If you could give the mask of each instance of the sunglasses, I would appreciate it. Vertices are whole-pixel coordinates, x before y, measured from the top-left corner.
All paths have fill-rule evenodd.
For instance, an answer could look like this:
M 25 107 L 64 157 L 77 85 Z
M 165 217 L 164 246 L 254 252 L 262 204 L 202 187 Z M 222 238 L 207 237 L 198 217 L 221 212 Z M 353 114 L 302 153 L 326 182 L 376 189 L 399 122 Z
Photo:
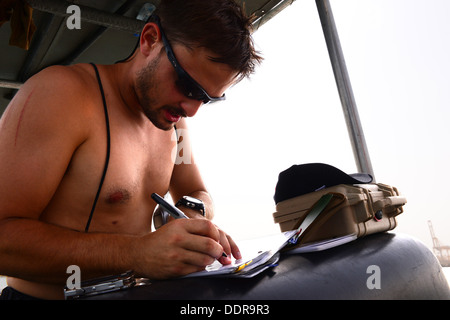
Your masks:
M 175 57 L 173 50 L 162 28 L 160 20 L 158 16 L 154 17 L 155 22 L 160 29 L 161 35 L 166 52 L 169 60 L 173 66 L 177 74 L 178 78 L 176 84 L 179 89 L 184 95 L 190 99 L 201 101 L 205 104 L 213 103 L 219 101 L 225 100 L 226 98 L 224 93 L 221 97 L 213 97 L 209 96 L 205 90 L 182 68 Z

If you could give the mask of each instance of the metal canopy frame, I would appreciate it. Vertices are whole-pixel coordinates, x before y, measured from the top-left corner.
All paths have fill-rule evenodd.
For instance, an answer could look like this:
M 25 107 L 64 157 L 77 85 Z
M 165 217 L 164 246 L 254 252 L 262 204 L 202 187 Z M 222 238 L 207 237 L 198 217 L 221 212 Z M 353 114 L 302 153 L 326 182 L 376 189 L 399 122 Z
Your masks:
M 331 7 L 329 0 L 315 0 L 319 14 L 335 78 L 340 97 L 343 110 L 347 125 L 355 160 L 357 166 L 358 172 L 371 174 L 375 182 L 375 177 L 362 127 L 349 76 L 339 38 Z
M 315 0 L 325 38 L 341 102 L 358 172 L 368 173 L 372 175 L 375 182 L 375 177 L 356 104 L 337 30 L 329 0 Z M 35 72 L 51 44 L 52 40 L 60 27 L 66 14 L 67 5 L 74 3 L 58 0 L 26 0 L 34 9 L 44 12 L 47 16 L 39 33 L 33 43 L 28 56 L 20 72 L 18 81 L 0 79 L 0 87 L 18 90 L 22 83 Z M 137 0 L 128 0 L 117 10 L 113 13 L 106 12 L 82 5 L 82 19 L 99 27 L 84 43 L 67 57 L 59 64 L 70 64 L 81 54 L 91 46 L 107 29 L 116 29 L 133 33 L 139 33 L 145 22 L 122 15 L 136 4 Z M 281 11 L 292 4 L 296 0 L 268 0 L 264 2 L 256 2 L 241 0 L 240 2 L 247 10 L 257 16 L 253 26 L 255 31 Z M 159 0 L 155 0 L 154 3 L 158 4 Z

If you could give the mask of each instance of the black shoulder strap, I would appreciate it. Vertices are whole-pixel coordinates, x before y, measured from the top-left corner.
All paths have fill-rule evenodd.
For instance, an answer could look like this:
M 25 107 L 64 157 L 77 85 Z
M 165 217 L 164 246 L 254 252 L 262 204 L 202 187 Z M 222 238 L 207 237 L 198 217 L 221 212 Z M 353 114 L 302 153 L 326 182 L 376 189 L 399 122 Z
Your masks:
M 103 172 L 98 189 L 90 214 L 88 221 L 85 228 L 85 232 L 87 233 L 89 229 L 90 225 L 96 206 L 105 178 L 108 167 L 110 155 L 110 130 L 109 119 L 106 101 L 102 83 L 98 70 L 95 64 L 91 63 L 94 68 L 98 82 L 102 98 L 104 109 L 106 123 L 107 137 L 107 150 L 105 164 Z

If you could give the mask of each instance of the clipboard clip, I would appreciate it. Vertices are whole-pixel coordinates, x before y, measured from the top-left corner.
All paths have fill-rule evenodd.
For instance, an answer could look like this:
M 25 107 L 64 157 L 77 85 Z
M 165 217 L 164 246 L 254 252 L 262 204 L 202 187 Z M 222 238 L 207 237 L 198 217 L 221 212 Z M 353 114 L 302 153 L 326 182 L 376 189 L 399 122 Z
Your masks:
M 136 278 L 132 270 L 126 272 L 119 275 L 115 275 L 98 278 L 81 282 L 81 287 L 79 288 L 70 289 L 66 286 L 64 289 L 64 294 L 65 300 L 74 300 L 87 297 L 92 296 L 108 293 L 116 291 L 128 289 L 136 286 L 149 285 L 150 283 L 149 279 L 143 278 Z

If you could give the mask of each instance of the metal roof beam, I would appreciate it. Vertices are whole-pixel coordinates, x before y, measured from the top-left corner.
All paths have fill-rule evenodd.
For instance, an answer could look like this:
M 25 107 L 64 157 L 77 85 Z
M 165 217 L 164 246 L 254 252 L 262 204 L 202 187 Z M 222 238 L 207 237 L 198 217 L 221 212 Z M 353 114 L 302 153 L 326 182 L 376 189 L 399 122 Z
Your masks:
M 108 28 L 126 31 L 133 33 L 140 33 L 145 23 L 145 22 L 132 18 L 127 17 L 117 14 L 105 12 L 94 8 L 77 4 L 82 13 L 80 19 L 86 22 L 103 26 Z M 47 0 L 27 0 L 28 3 L 33 9 L 53 14 L 59 16 L 68 16 L 67 11 L 68 6 L 73 5 L 73 3 L 67 1 Z
M 2 79 L 0 79 L 0 86 L 1 88 L 18 89 L 22 86 L 23 83 L 15 81 L 8 80 Z
M 359 172 L 371 174 L 375 182 L 375 177 L 372 166 L 360 119 L 355 101 L 351 84 L 343 53 L 331 7 L 329 0 L 315 0 L 318 10 L 330 58 L 344 113 L 356 163 Z

